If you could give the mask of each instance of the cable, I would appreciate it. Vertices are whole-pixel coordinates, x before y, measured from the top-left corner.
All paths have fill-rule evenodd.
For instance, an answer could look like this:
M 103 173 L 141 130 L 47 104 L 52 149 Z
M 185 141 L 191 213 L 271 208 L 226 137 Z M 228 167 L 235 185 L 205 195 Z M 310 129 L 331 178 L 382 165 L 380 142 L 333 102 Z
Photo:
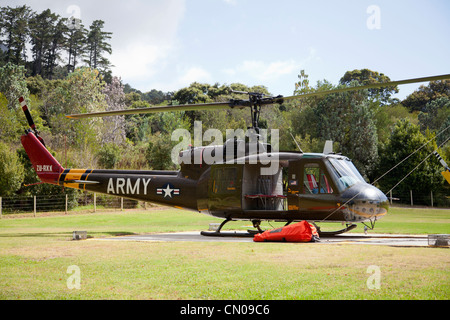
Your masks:
M 435 151 L 437 151 L 437 149 L 435 150 L 434 150 L 424 159 L 412 170 L 399 181 L 395 186 L 390 189 L 387 193 L 391 192 L 396 187 L 402 182 L 413 172 L 421 165 L 432 155 L 433 155 Z M 438 149 L 443 146 L 449 139 L 450 141 L 450 137 L 446 139 L 442 144 L 438 146 Z
M 397 167 L 402 163 L 412 156 L 412 155 L 416 153 L 430 142 L 435 139 L 441 134 L 445 131 L 450 128 L 450 124 L 449 126 L 442 130 L 432 138 L 426 142 L 412 153 L 405 158 L 400 162 L 390 169 L 385 173 L 373 182 L 370 184 L 373 185 L 390 172 Z M 351 201 L 357 197 L 362 191 L 361 191 L 348 200 L 337 208 L 323 219 L 319 222 L 322 222 L 329 218 L 332 215 L 345 206 Z M 403 181 L 408 176 L 415 170 L 432 155 L 435 150 L 430 154 L 418 165 L 399 182 L 389 191 L 386 194 L 390 192 L 391 191 Z M 438 148 L 439 148 L 445 144 L 450 138 L 449 136 Z
M 382 175 L 373 182 L 371 183 L 372 185 L 379 181 L 382 178 L 409 158 L 420 150 L 430 142 L 433 140 L 434 140 L 441 134 L 445 131 L 450 128 L 450 124 L 449 126 L 439 132 L 437 135 L 426 142 L 420 147 L 397 164 Z M 446 142 L 448 140 L 447 138 Z M 445 142 L 444 143 L 445 145 Z

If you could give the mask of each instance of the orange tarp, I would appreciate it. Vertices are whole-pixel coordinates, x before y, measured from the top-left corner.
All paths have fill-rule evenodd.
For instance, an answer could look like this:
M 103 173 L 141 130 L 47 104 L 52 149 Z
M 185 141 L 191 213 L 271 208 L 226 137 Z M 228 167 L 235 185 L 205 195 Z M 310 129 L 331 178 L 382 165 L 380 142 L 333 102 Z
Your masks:
M 262 233 L 255 235 L 253 240 L 256 242 L 271 241 L 299 242 L 313 242 L 319 240 L 319 236 L 315 227 L 306 221 L 302 221 L 297 223 L 280 228 L 266 231 Z

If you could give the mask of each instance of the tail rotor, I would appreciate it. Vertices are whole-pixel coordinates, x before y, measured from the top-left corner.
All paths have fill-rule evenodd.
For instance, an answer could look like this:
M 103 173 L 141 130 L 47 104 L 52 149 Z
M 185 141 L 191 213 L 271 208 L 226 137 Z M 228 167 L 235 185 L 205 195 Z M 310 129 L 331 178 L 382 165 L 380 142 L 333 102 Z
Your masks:
M 42 144 L 45 146 L 44 140 L 39 136 L 39 132 L 37 129 L 33 120 L 30 112 L 23 97 L 20 97 L 19 100 L 20 103 L 23 111 L 30 127 L 30 129 Z

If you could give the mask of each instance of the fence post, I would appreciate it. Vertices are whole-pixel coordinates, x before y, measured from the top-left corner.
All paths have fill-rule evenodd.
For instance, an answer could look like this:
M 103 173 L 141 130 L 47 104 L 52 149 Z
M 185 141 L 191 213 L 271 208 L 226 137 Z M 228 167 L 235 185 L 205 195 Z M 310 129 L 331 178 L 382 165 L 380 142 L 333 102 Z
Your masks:
M 390 190 L 389 194 L 390 192 L 390 203 L 392 206 L 392 190 Z
M 34 196 L 34 217 L 36 217 L 36 196 Z
M 431 207 L 433 207 L 433 193 L 431 189 Z
M 411 205 L 412 207 L 413 205 L 413 194 L 411 189 L 410 191 Z
M 65 197 L 65 214 L 69 213 L 68 212 L 68 194 L 66 194 Z
M 94 193 L 94 214 L 96 211 L 96 193 Z

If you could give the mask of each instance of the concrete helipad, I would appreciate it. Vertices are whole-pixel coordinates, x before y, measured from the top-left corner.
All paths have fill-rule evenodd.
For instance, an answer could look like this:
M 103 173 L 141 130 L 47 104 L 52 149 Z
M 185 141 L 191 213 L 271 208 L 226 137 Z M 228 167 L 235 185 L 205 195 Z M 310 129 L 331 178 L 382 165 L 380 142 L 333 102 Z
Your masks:
M 411 247 L 428 247 L 428 235 L 414 235 L 392 234 L 372 234 L 348 233 L 330 237 L 321 237 L 320 241 L 316 244 L 337 244 L 341 245 L 348 244 L 358 244 L 381 245 Z M 189 232 L 164 233 L 137 235 L 132 235 L 95 239 L 95 240 L 118 241 L 142 241 L 165 242 L 249 242 L 253 242 L 253 238 L 249 237 L 213 237 L 201 235 L 199 231 Z M 229 231 L 228 233 L 233 233 Z

